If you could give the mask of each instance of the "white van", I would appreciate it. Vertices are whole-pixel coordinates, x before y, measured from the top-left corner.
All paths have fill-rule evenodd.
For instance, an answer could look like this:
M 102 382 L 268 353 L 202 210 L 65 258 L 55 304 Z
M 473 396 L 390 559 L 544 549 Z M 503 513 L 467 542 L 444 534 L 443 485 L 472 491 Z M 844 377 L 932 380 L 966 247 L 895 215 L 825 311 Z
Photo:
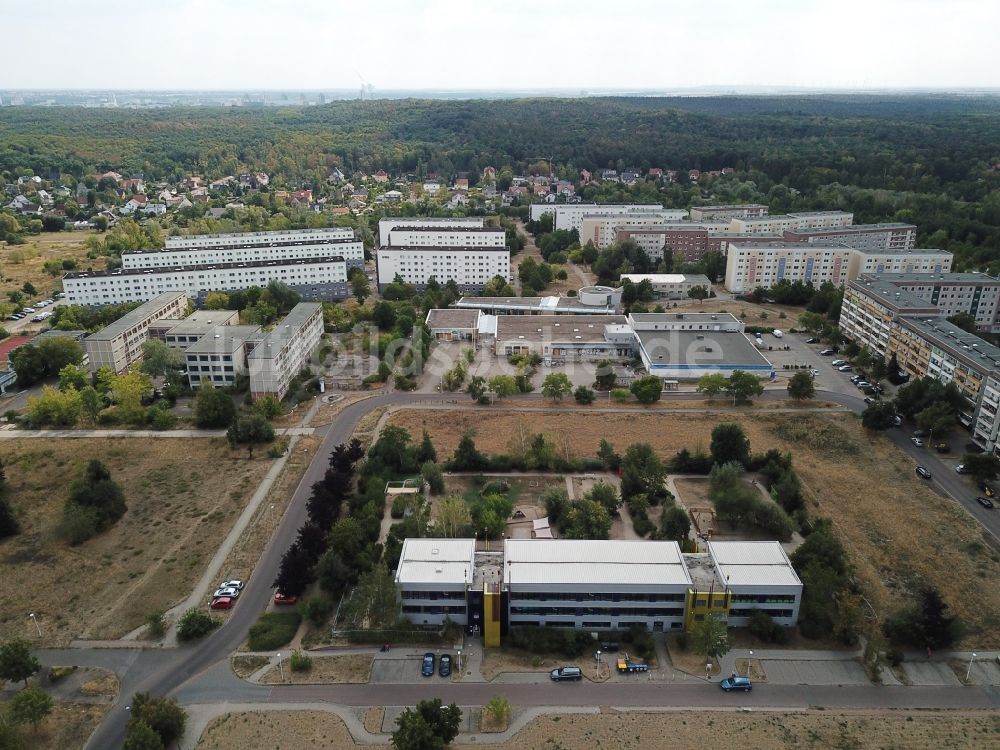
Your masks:
M 783 335 L 782 331 L 778 329 L 773 329 L 772 334 L 775 338 L 779 338 L 779 339 L 783 337 Z

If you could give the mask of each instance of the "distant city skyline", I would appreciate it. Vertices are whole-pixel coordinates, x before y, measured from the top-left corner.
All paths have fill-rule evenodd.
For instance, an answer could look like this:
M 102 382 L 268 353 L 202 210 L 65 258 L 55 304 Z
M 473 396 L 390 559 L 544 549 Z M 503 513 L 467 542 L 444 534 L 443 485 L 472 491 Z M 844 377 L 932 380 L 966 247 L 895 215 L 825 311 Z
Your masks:
M 994 31 L 1000 27 L 1000 3 L 983 0 L 881 0 L 877 2 L 806 0 L 717 0 L 709 6 L 644 0 L 611 4 L 594 0 L 486 3 L 470 0 L 346 3 L 305 0 L 289 5 L 271 0 L 179 0 L 167 6 L 140 4 L 124 9 L 109 0 L 92 0 L 82 13 L 79 4 L 58 0 L 46 4 L 8 3 L 3 17 L 16 32 L 5 37 L 6 59 L 26 61 L 0 71 L 0 89 L 100 89 L 252 91 L 369 90 L 376 95 L 391 90 L 559 90 L 570 94 L 609 91 L 675 91 L 707 87 L 741 89 L 979 89 L 1000 87 Z

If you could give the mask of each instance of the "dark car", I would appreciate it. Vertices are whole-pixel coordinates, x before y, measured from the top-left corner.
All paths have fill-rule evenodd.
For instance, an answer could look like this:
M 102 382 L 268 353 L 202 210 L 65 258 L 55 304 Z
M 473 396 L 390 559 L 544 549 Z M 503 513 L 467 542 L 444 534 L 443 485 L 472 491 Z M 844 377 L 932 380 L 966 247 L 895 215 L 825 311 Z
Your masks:
M 448 654 L 443 654 L 439 660 L 439 675 L 442 677 L 448 677 L 451 675 L 452 667 L 452 657 Z
M 550 672 L 550 678 L 554 681 L 578 681 L 582 680 L 582 671 L 579 667 L 571 666 L 567 666 L 554 669 Z
M 752 683 L 749 677 L 733 676 L 722 680 L 719 685 L 723 691 L 729 692 L 734 690 L 748 692 L 752 690 Z
M 986 509 L 992 509 L 995 507 L 993 502 L 989 498 L 981 496 L 976 497 L 976 502 Z
M 423 658 L 421 670 L 421 675 L 427 677 L 434 675 L 436 658 L 434 653 L 426 652 Z
M 930 480 L 932 477 L 931 472 L 924 467 L 920 466 L 916 466 L 916 471 L 917 475 L 925 479 Z

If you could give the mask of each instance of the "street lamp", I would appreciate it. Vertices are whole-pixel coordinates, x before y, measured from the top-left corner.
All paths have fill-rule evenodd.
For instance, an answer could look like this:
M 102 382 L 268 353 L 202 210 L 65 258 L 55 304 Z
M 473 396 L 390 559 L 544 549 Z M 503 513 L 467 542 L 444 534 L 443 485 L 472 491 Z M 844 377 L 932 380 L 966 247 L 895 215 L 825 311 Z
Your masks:
M 461 649 L 458 649 L 457 653 L 458 661 L 458 668 L 460 675 L 463 671 L 462 662 L 462 653 Z
M 710 680 L 711 671 L 712 667 L 712 663 L 708 662 L 705 666 L 706 666 L 706 680 Z
M 753 656 L 753 652 L 751 648 L 749 651 L 749 655 L 747 663 L 747 673 L 746 675 L 749 679 L 750 675 L 750 671 L 751 663 Z
M 29 617 L 34 623 L 39 637 L 43 636 L 42 635 L 35 613 L 31 612 L 33 613 L 29 613 Z
M 277 653 L 279 669 L 282 684 L 285 680 L 283 670 L 283 666 L 280 653 Z
M 596 654 L 597 662 L 597 673 L 599 679 L 601 672 L 601 651 L 597 650 Z
M 971 656 L 965 680 L 967 682 L 969 681 L 971 673 L 971 668 L 975 659 L 977 655 L 974 651 Z

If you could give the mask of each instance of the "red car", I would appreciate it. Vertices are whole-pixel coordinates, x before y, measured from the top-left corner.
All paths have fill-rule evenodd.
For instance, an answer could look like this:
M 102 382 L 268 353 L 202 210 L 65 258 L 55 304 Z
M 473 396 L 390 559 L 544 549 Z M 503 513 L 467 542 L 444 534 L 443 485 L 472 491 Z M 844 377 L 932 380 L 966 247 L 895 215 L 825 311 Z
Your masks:
M 212 599 L 210 606 L 211 609 L 221 610 L 230 609 L 233 605 L 234 599 L 230 597 L 217 597 Z
M 276 590 L 273 601 L 275 605 L 294 605 L 297 601 L 297 596 L 287 596 Z

